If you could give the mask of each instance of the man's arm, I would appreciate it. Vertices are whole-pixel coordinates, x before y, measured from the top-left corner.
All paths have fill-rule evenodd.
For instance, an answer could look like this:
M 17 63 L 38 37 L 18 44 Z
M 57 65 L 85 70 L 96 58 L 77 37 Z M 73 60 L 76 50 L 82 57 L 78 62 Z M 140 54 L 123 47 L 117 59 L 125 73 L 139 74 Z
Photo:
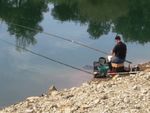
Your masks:
M 113 57 L 114 55 L 115 57 L 116 49 L 116 45 L 115 45 L 111 53 Z

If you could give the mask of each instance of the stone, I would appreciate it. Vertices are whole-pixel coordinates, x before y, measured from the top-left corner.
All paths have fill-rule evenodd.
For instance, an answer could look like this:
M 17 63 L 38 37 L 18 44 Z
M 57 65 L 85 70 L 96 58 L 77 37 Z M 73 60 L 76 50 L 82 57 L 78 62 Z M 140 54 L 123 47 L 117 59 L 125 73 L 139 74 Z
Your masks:
M 48 89 L 49 92 L 53 91 L 57 91 L 56 87 L 53 85 Z
M 40 98 L 36 96 L 34 97 L 28 97 L 26 100 L 30 102 L 35 102 L 33 101 L 39 99 Z
M 130 101 L 130 99 L 126 97 L 122 100 L 126 103 L 129 103 Z
M 150 106 L 150 86 L 149 88 L 150 82 L 146 80 L 147 75 L 149 77 L 150 73 L 149 72 L 145 72 L 141 75 L 135 76 L 118 77 L 118 79 L 114 80 L 104 81 L 100 80 L 100 79 L 95 82 L 86 83 L 80 86 L 80 87 L 68 89 L 60 91 L 57 91 L 55 87 L 49 88 L 49 93 L 50 95 L 37 96 L 33 97 L 29 97 L 24 101 L 2 109 L 0 109 L 0 113 L 119 113 L 141 113 L 141 112 L 145 113 L 149 113 L 150 111 L 149 104 Z
M 85 82 L 87 83 L 83 83 L 82 86 L 87 87 L 89 86 L 89 83 Z
M 145 77 L 146 80 L 150 80 L 150 74 L 147 74 Z
M 66 112 L 64 113 L 72 113 L 72 111 L 70 107 L 66 107 L 64 111 Z
M 104 100 L 109 98 L 108 97 L 107 95 L 106 95 L 104 95 L 100 98 Z
M 27 109 L 26 108 L 25 113 L 32 113 L 33 111 L 33 109 Z
M 136 84 L 134 87 L 133 85 L 133 90 L 139 90 L 140 89 Z
M 56 95 L 58 93 L 56 88 L 53 84 L 48 90 L 47 94 L 50 95 Z
M 100 102 L 99 98 L 98 100 L 97 98 L 95 101 L 94 99 L 94 104 L 96 104 Z

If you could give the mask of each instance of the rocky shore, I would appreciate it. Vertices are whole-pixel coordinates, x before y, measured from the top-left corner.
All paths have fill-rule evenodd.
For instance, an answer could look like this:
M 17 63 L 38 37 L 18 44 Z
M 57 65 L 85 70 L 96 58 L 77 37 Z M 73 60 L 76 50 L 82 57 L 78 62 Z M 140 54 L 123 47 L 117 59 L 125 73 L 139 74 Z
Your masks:
M 104 80 L 95 80 L 85 83 L 84 83 L 79 87 L 74 87 L 70 89 L 65 89 L 61 91 L 57 91 L 54 87 L 51 87 L 47 93 L 39 97 L 29 97 L 25 100 L 24 101 L 19 103 L 0 110 L 0 113 L 150 113 L 150 72 L 146 71 L 146 72 L 142 71 L 138 73 L 130 76 L 115 77 L 110 80 L 102 81 Z

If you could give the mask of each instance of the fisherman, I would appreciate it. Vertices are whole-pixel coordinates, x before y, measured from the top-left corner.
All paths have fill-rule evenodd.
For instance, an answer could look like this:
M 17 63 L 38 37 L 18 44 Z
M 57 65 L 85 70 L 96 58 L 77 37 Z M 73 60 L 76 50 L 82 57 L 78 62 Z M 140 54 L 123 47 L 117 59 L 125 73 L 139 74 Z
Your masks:
M 124 62 L 126 58 L 127 49 L 126 44 L 122 42 L 120 36 L 116 36 L 115 39 L 116 44 L 113 49 L 112 52 L 112 53 L 111 63 L 114 63 L 119 64 L 124 63 Z
M 126 44 L 122 42 L 120 36 L 116 36 L 115 39 L 116 44 L 113 48 L 112 51 L 112 55 L 107 57 L 109 58 L 108 59 L 101 57 L 99 58 L 99 62 L 94 62 L 94 78 L 105 77 L 108 75 L 108 72 L 111 76 L 111 73 L 118 72 L 120 72 L 129 71 L 124 68 L 124 64 L 126 57 L 127 49 Z

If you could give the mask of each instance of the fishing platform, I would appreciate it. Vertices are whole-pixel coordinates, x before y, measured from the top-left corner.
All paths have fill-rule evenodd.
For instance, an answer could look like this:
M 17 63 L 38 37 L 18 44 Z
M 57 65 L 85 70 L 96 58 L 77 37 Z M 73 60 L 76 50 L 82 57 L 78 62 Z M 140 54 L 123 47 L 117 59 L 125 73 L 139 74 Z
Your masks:
M 111 63 L 107 58 L 101 57 L 97 60 L 99 61 L 94 61 L 93 64 L 93 72 L 94 78 L 105 78 L 112 77 L 116 75 L 123 75 L 136 74 L 139 70 L 140 72 L 140 68 L 137 66 L 131 67 L 131 62 L 127 62 L 129 63 L 128 66 L 129 67 L 125 67 L 124 63 L 116 64 L 118 63 Z

